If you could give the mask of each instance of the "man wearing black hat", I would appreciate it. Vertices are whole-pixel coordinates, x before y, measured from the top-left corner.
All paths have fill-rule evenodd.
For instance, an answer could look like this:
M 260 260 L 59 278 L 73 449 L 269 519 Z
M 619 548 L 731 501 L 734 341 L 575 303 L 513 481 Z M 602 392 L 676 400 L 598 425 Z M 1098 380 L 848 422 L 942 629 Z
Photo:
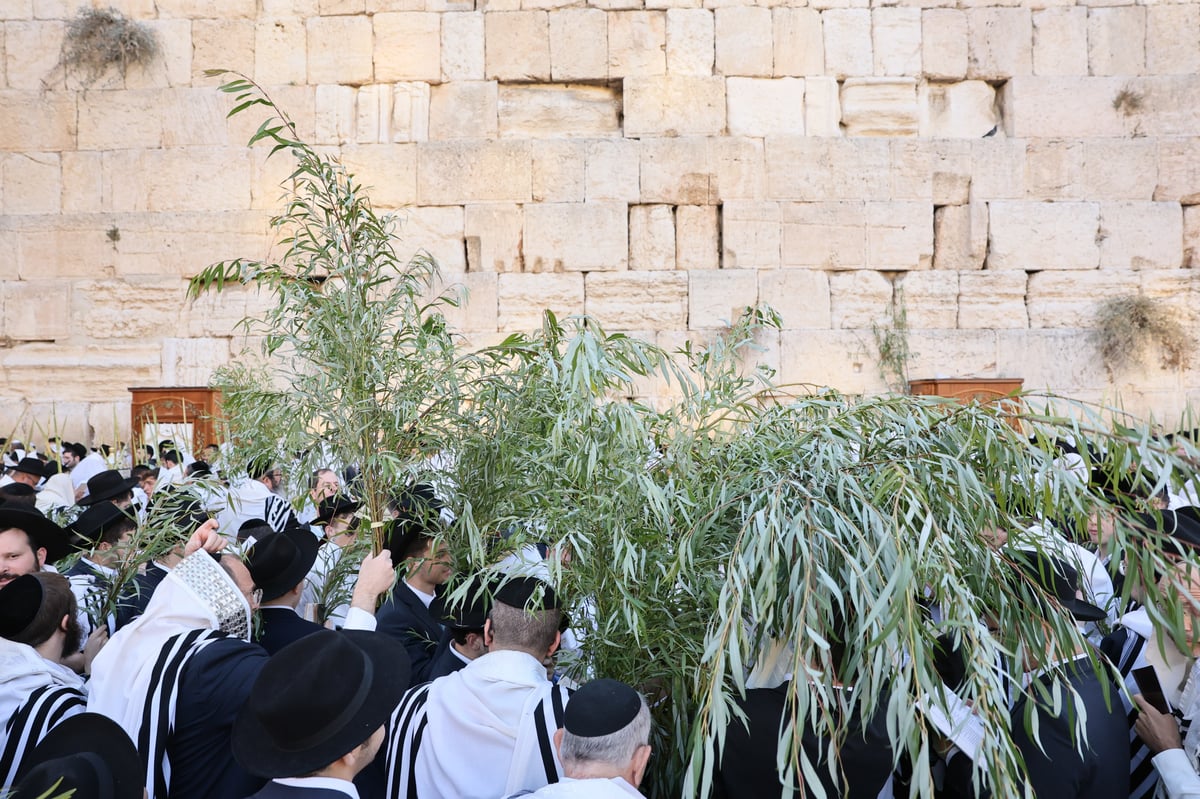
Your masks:
M 491 593 L 495 587 L 491 582 L 477 576 L 469 584 L 466 595 L 461 602 L 448 602 L 445 595 L 440 596 L 431 603 L 430 611 L 446 625 L 446 632 L 433 657 L 428 676 L 430 681 L 459 670 L 488 651 L 484 641 L 484 629 L 491 603 Z
M 65 796 L 69 790 L 74 798 L 139 799 L 143 796 L 141 765 L 137 750 L 127 734 L 112 720 L 96 713 L 80 713 L 60 723 L 33 749 L 22 766 L 14 792 L 17 797 Z
M 24 457 L 17 464 L 8 471 L 8 476 L 12 482 L 21 483 L 35 488 L 45 475 L 45 467 L 37 457 Z
M 87 495 L 76 503 L 83 507 L 88 507 L 102 501 L 108 501 L 122 508 L 130 508 L 133 503 L 133 488 L 138 485 L 138 479 L 134 477 L 123 478 L 118 470 L 109 469 L 100 472 L 87 481 Z
M 261 625 L 256 638 L 257 643 L 272 655 L 294 641 L 322 630 L 321 626 L 300 617 L 296 610 L 305 586 L 305 578 L 317 557 L 319 542 L 309 529 L 297 527 L 278 533 L 272 532 L 257 540 L 247 553 L 247 565 L 256 585 L 262 594 L 260 602 Z
M 391 718 L 385 760 L 389 799 L 440 799 L 480 799 L 536 789 L 559 780 L 562 771 L 550 741 L 561 724 L 568 697 L 568 690 L 547 680 L 544 663 L 559 647 L 562 613 L 553 589 L 532 577 L 511 578 L 497 592 L 483 633 L 489 651 L 461 670 L 411 690 Z
M 65 574 L 69 578 L 79 606 L 80 621 L 86 636 L 100 628 L 106 629 L 110 635 L 116 631 L 115 608 L 105 608 L 107 595 L 117 574 L 116 569 L 129 554 L 128 543 L 137 527 L 133 511 L 120 508 L 111 502 L 102 500 L 87 508 L 69 527 L 78 537 L 80 547 L 85 553 Z
M 232 540 L 241 526 L 248 520 L 259 519 L 266 521 L 273 530 L 280 532 L 286 528 L 297 524 L 291 505 L 283 495 L 284 473 L 278 463 L 265 455 L 252 460 L 248 466 L 246 476 L 232 486 L 228 493 L 225 506 L 218 515 L 219 530 L 228 540 Z
M 323 616 L 337 628 L 344 627 L 349 606 L 344 599 L 352 588 L 352 577 L 336 567 L 343 554 L 343 548 L 353 545 L 357 538 L 358 519 L 355 514 L 360 506 L 359 502 L 343 493 L 324 498 L 320 503 L 313 529 L 323 527 L 324 541 L 318 550 L 316 560 L 307 578 L 302 604 L 322 606 Z
M 358 798 L 353 779 L 372 762 L 384 739 L 386 720 L 409 685 L 410 670 L 406 653 L 398 642 L 371 632 L 321 630 L 278 651 L 262 669 L 233 728 L 233 754 L 248 772 L 271 780 L 252 799 L 285 799 L 290 796 L 318 799 Z
M 40 513 L 32 510 L 0 506 L 0 589 L 15 577 L 40 571 L 47 564 L 53 564 L 71 552 L 69 537 L 65 530 Z

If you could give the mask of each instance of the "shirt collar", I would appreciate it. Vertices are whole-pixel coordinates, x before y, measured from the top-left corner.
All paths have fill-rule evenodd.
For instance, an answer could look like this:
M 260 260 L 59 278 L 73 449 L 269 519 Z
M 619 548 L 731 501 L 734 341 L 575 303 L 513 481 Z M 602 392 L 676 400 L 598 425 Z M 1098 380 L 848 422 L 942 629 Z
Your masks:
M 352 782 L 332 777 L 325 777 L 316 776 L 312 777 L 277 778 L 272 781 L 284 786 L 321 789 L 341 792 L 355 799 L 359 799 L 359 795 L 355 786 Z

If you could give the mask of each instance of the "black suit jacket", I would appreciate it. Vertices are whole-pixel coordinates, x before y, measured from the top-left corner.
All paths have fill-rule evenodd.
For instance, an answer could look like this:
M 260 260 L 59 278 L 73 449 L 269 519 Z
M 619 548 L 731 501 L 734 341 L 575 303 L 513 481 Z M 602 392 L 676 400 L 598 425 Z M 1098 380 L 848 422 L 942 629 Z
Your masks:
M 128 590 L 120 599 L 116 616 L 118 628 L 122 627 L 143 614 L 154 591 L 167 575 L 169 571 L 151 562 L 147 567 L 144 573 L 136 576 L 132 581 L 131 586 Z
M 446 635 L 433 656 L 427 679 L 431 681 L 455 672 L 465 667 L 466 663 L 452 651 L 452 645 L 448 630 Z
M 433 656 L 443 635 L 443 627 L 431 614 L 422 601 L 404 581 L 397 584 L 392 593 L 376 613 L 377 631 L 394 637 L 404 645 L 409 655 L 412 666 L 411 686 L 428 681 Z
M 289 608 L 280 608 L 269 607 L 260 609 L 261 626 L 255 641 L 271 656 L 289 644 L 306 636 L 324 629 L 323 627 L 300 617 L 295 611 Z
M 245 799 L 349 799 L 348 795 L 339 791 L 317 788 L 280 785 L 274 782 L 268 782 L 260 791 Z

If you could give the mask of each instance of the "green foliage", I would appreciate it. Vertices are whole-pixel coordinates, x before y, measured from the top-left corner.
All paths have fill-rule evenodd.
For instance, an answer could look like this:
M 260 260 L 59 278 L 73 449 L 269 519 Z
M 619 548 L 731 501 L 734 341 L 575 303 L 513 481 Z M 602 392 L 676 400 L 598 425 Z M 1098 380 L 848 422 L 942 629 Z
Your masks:
M 908 376 L 908 362 L 911 356 L 909 349 L 907 315 L 902 289 L 896 288 L 888 308 L 889 320 L 885 327 L 873 322 L 871 327 L 878 354 L 879 374 L 893 390 L 903 393 L 907 390 Z

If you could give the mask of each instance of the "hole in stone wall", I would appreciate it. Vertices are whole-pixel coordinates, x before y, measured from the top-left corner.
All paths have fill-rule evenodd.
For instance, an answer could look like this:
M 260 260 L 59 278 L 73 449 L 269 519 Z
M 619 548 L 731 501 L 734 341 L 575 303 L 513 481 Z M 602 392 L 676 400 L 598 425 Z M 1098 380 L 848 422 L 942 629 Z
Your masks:
M 719 270 L 725 268 L 725 263 L 723 243 L 723 203 L 719 203 L 715 206 L 716 210 L 716 235 L 717 257 L 717 266 Z

